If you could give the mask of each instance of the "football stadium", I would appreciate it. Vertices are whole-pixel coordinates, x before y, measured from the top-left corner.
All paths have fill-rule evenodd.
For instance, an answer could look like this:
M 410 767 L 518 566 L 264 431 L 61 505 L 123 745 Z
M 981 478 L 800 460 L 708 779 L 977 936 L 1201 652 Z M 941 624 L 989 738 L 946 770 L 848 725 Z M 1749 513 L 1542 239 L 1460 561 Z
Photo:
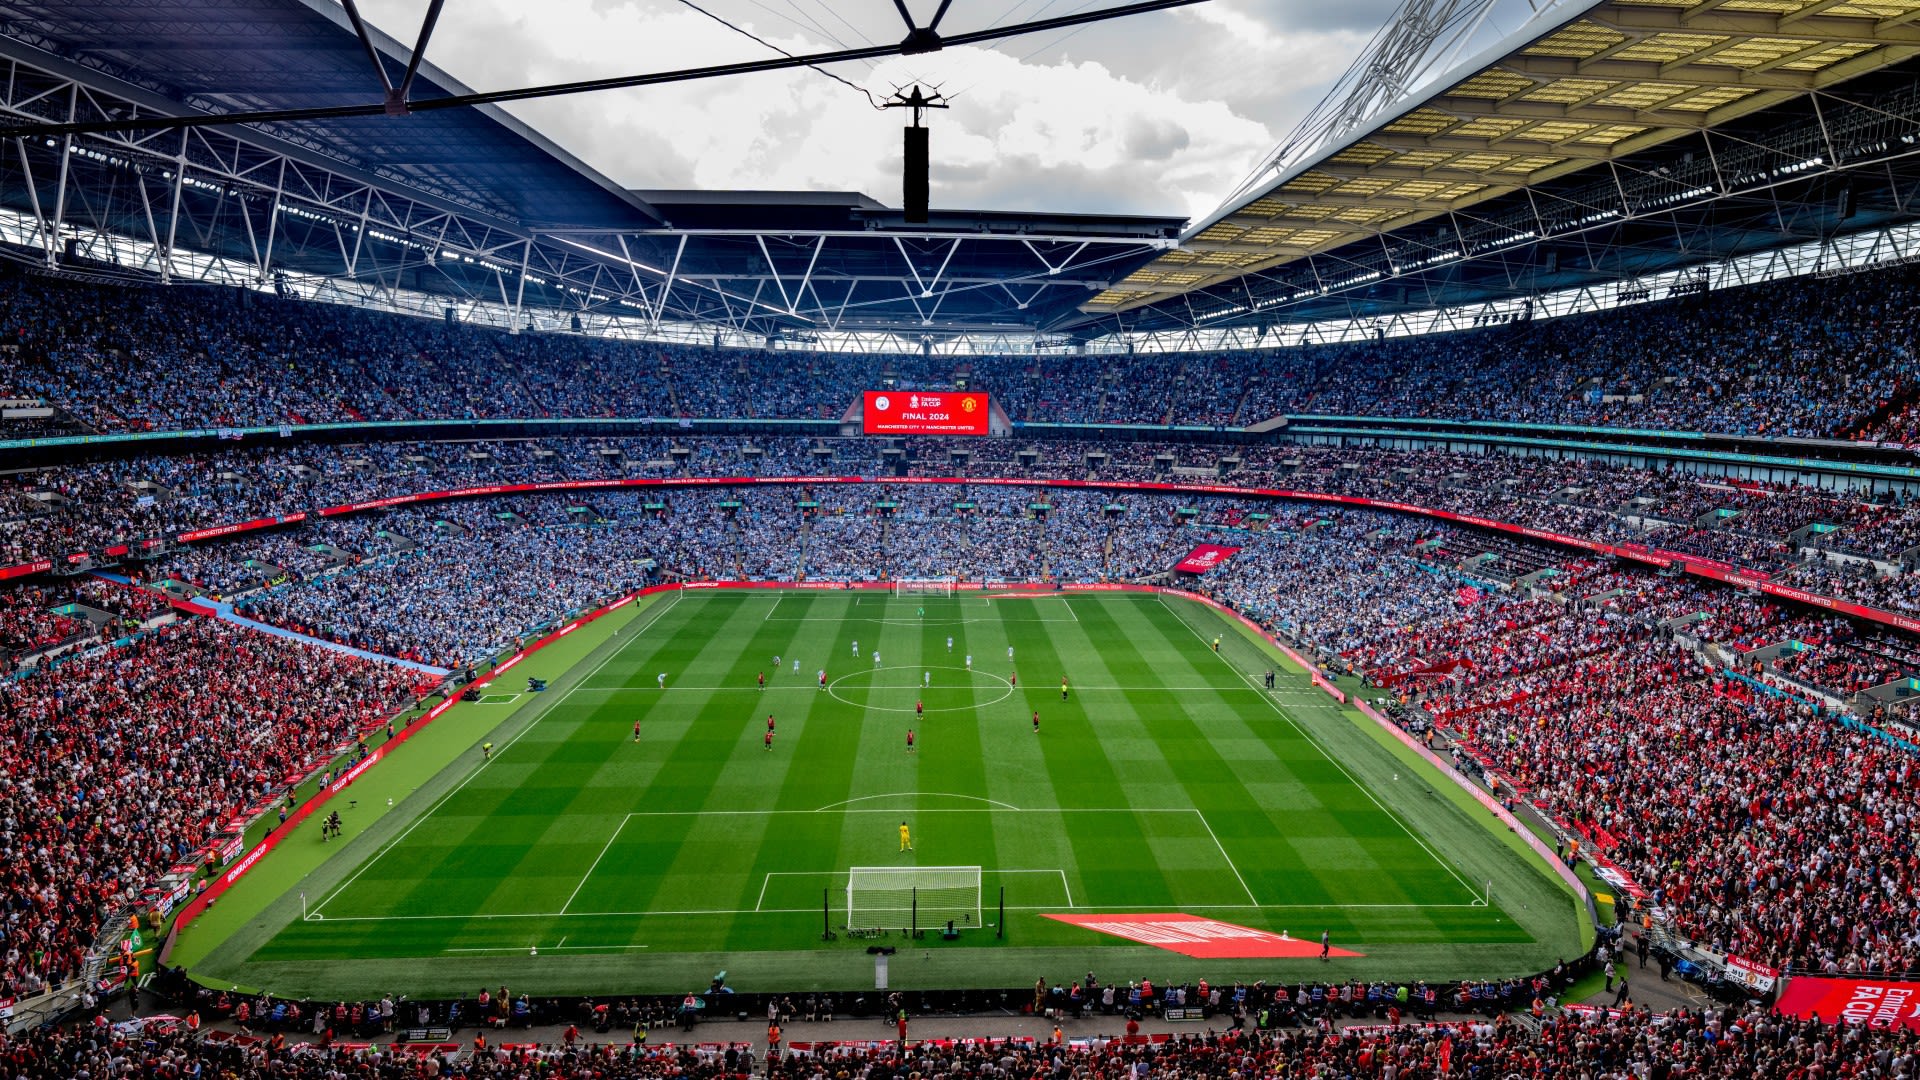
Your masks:
M 1920 0 L 1192 0 L 967 2 L 264 0 L 7 5 L 0 94 L 0 1069 L 9 1078 L 795 1078 L 1914 1078 L 1920 1056 Z

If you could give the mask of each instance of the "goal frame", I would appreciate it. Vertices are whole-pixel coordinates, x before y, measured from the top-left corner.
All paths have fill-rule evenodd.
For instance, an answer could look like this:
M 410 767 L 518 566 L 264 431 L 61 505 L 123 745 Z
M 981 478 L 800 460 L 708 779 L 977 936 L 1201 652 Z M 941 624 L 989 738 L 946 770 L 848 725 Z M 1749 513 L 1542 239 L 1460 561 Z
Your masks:
M 855 866 L 849 868 L 846 890 L 846 929 L 852 931 L 901 929 L 910 931 L 954 921 L 955 929 L 984 929 L 983 895 L 983 867 L 973 866 Z M 920 896 L 921 888 L 936 888 L 942 893 L 967 889 L 967 885 L 924 886 L 913 883 L 916 877 L 926 879 L 940 875 L 971 875 L 971 903 L 940 902 L 934 908 L 922 908 Z M 892 906 L 860 905 L 856 897 L 863 894 L 884 893 L 905 894 L 904 902 L 898 898 Z M 900 878 L 900 884 L 884 889 L 861 889 L 857 887 L 863 876 Z
M 951 598 L 954 594 L 957 579 L 952 577 L 926 578 L 895 579 L 893 593 L 897 597 L 935 595 Z

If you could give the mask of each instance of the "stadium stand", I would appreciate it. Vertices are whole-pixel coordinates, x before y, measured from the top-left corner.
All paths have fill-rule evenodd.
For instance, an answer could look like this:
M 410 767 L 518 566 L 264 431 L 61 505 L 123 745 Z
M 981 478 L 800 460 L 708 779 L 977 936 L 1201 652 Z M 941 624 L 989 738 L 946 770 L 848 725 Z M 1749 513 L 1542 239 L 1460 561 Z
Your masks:
M 380 724 L 413 697 L 413 673 L 201 619 L 170 624 L 102 650 L 51 664 L 5 686 L 0 732 L 1 812 L 7 821 L 0 875 L 8 900 L 5 961 L 0 976 L 6 997 L 29 996 L 78 974 L 85 952 L 111 911 L 130 908 L 163 873 L 212 841 L 234 818 L 279 795 L 334 752 Z
M 441 5 L 432 3 L 414 51 L 313 0 L 240 0 L 218 18 L 167 3 L 12 5 L 0 41 L 11 152 L 0 169 L 0 921 L 0 1080 L 267 1079 L 1283 1080 L 1920 1080 L 1920 1028 L 1773 1012 L 1774 975 L 1920 979 L 1920 463 L 1920 232 L 1914 228 L 1920 0 L 1612 0 L 1433 16 L 1411 1 L 1329 97 L 1208 220 L 947 210 L 936 219 L 826 192 L 659 192 L 604 176 L 422 62 Z M 520 723 L 511 693 L 481 694 L 532 651 L 655 588 L 783 584 L 880 590 L 900 580 L 1176 590 L 1211 601 L 1250 633 L 1174 644 L 1246 681 L 1282 651 L 1312 671 L 1261 697 L 1419 847 L 1440 836 L 1317 734 L 1396 740 L 1376 765 L 1461 784 L 1442 793 L 1566 881 L 1584 954 L 1507 978 L 1148 985 L 1072 981 L 925 993 L 1063 1036 L 908 1041 L 903 998 L 885 999 L 899 1035 L 828 1043 L 679 1042 L 704 1020 L 880 1018 L 880 994 L 718 1003 L 639 995 L 593 1000 L 509 994 L 505 978 L 561 970 L 544 938 L 447 946 L 448 966 L 503 985 L 458 999 L 305 1000 L 198 981 L 166 960 L 183 909 L 256 919 L 226 888 L 318 806 L 447 709 L 480 741 Z M 1426 851 L 1470 895 L 1449 903 L 1363 904 L 1384 919 L 1512 928 L 1446 943 L 1539 960 L 1557 946 L 1471 866 Z M 814 934 L 812 902 L 762 904 L 775 882 L 844 872 L 766 870 L 752 910 L 592 909 L 573 903 L 624 832 L 705 810 L 624 815 L 563 903 L 476 915 L 475 940 L 509 920 L 774 915 Z M 993 438 L 857 437 L 861 392 L 986 391 Z M 533 721 L 595 675 L 552 672 L 650 627 L 638 605 L 523 668 Z M 1699 985 L 1682 999 L 1634 970 L 1603 1008 L 1632 946 Z M 1200 808 L 1189 807 L 1260 921 L 1291 902 L 1265 908 Z M 868 705 L 801 685 L 811 700 L 891 712 L 877 647 Z M 366 79 L 369 57 L 387 96 L 298 115 Z M 1028 806 L 902 785 L 880 799 Z M 408 811 L 466 785 L 424 768 Z M 645 966 L 661 944 L 575 944 L 577 962 L 617 949 Z M 1233 552 L 1203 574 L 1179 566 L 1201 545 Z M 943 44 L 899 3 L 916 54 Z M 663 658 L 648 694 L 680 714 Z M 1296 720 L 1285 694 L 1311 699 L 1327 727 Z M 923 893 L 910 892 L 907 936 L 923 930 Z M 730 677 L 686 690 L 762 692 Z M 627 748 L 624 716 L 594 729 Z M 182 1014 L 140 1017 L 144 994 Z M 672 647 L 711 660 L 691 630 Z
M 1865 692 L 1920 674 L 1920 649 L 1906 633 L 1551 543 L 1399 513 L 1248 496 L 1046 486 L 1048 481 L 1216 481 L 1230 456 L 1229 485 L 1375 500 L 1490 519 L 1587 541 L 1664 549 L 1892 612 L 1920 610 L 1920 577 L 1909 570 L 1920 517 L 1899 502 L 1783 483 L 1745 483 L 1580 460 L 1287 444 L 901 439 L 905 474 L 961 481 L 936 485 L 832 482 L 894 471 L 874 440 L 676 435 L 242 448 L 43 465 L 8 477 L 7 555 L 17 559 L 158 538 L 127 586 L 84 576 L 0 590 L 0 647 L 29 663 L 9 691 L 9 746 L 64 749 L 58 771 L 16 752 L 8 765 L 10 817 L 66 824 L 9 834 L 11 891 L 30 900 L 14 914 L 5 980 L 21 996 L 72 979 L 102 921 L 245 812 L 386 720 L 424 690 L 414 673 L 188 615 L 78 658 L 33 662 L 35 653 L 132 631 L 173 609 L 141 585 L 172 581 L 234 601 L 244 615 L 380 654 L 456 667 L 495 656 L 566 617 L 652 582 L 701 579 L 1171 581 L 1169 566 L 1200 542 L 1242 549 L 1195 586 L 1368 687 L 1468 773 L 1561 833 L 1564 844 L 1646 888 L 1622 904 L 1669 948 L 1708 950 L 1801 971 L 1901 972 L 1915 967 L 1920 918 L 1903 899 L 1912 888 L 1910 751 L 1895 744 L 1908 717 Z M 1799 1027 L 1754 1014 L 1562 1014 L 1542 1025 L 1460 1028 L 1449 1054 L 1476 1053 L 1488 1068 L 1530 1069 L 1544 1056 L 1620 1044 L 1594 1062 L 1743 1077 L 1874 1046 L 1903 1054 L 1907 1036 Z M 1431 1070 L 1441 1028 L 1378 1035 L 1236 1035 L 1151 1048 L 1036 1048 L 1014 1064 L 1093 1075 L 1229 1075 L 1237 1066 L 1288 1072 L 1395 1056 L 1405 1077 Z M 391 1075 L 419 1060 L 237 1040 L 92 1031 L 14 1041 L 11 1063 L 23 1077 L 109 1060 L 133 1077 L 220 1067 L 238 1076 Z M 738 1071 L 701 1058 L 536 1045 L 455 1055 L 440 1075 L 515 1075 L 534 1065 L 635 1077 Z M 794 477 L 802 483 L 514 493 L 319 516 L 318 509 L 476 485 L 717 477 Z M 152 776 L 168 809 L 135 834 L 51 814 L 73 792 L 111 798 L 102 769 Z M 1095 417 L 1174 416 L 1179 401 L 1093 388 Z M 752 400 L 806 413 L 807 394 L 766 391 L 786 366 L 745 358 Z M 178 534 L 306 511 L 303 522 L 182 543 Z M 955 1064 L 913 1056 L 860 1061 L 870 1075 Z M 79 754 L 73 720 L 81 708 L 107 738 Z M 1532 992 L 1507 985 L 1494 1010 L 1527 1011 Z M 779 1075 L 817 1076 L 818 1062 L 788 1057 Z M 152 759 L 152 747 L 182 745 L 211 753 Z M 99 625 L 52 608 L 106 612 Z M 1696 794 L 1682 813 L 1669 796 L 1680 788 Z
M 1394 341 L 1241 352 L 1062 357 L 889 357 L 899 389 L 948 389 L 963 375 L 969 388 L 995 394 L 1014 420 L 1070 423 L 1227 426 L 1285 413 L 1446 418 L 1901 442 L 1908 411 L 1881 415 L 1915 390 L 1909 356 L 1920 271 L 1899 267 L 1829 281 L 1798 279 L 1572 317 Z M 804 363 L 782 353 L 612 342 L 569 335 L 524 335 L 215 289 L 139 289 L 14 276 L 0 277 L 1 334 L 19 347 L 0 356 L 0 395 L 45 399 L 83 430 L 119 431 L 413 419 L 600 417 L 835 418 L 867 385 L 864 359 L 809 353 Z M 1791 336 L 1776 332 L 1783 319 L 1802 329 Z
M 626 1080 L 678 1077 L 700 1080 L 765 1075 L 807 1080 L 857 1076 L 878 1080 L 944 1075 L 995 1077 L 1070 1076 L 1094 1080 L 1229 1080 L 1257 1076 L 1379 1076 L 1415 1080 L 1444 1076 L 1550 1077 L 1559 1075 L 1697 1077 L 1707 1080 L 1871 1075 L 1862 1064 L 1885 1061 L 1878 1075 L 1903 1076 L 1914 1053 L 1911 1032 L 1780 1019 L 1756 1006 L 1658 1012 L 1600 1009 L 1564 1013 L 1536 1025 L 1484 1018 L 1446 1023 L 1367 1024 L 1335 1028 L 1325 1021 L 1265 1030 L 1236 1028 L 1164 1039 L 925 1040 L 910 1044 L 871 1042 L 828 1050 L 809 1043 L 774 1055 L 753 1044 L 663 1047 L 564 1036 L 551 1042 L 512 1042 L 479 1036 L 473 1044 L 407 1045 L 289 1038 L 284 1029 L 296 1021 L 261 1026 L 261 1035 L 202 1039 L 185 1024 L 143 1024 L 132 1030 L 40 1031 L 11 1040 L 6 1049 L 10 1073 L 24 1080 L 107 1075 L 143 1080 L 187 1075 L 304 1080 L 430 1076 L 484 1078 L 555 1076 Z M 344 1035 L 353 1016 L 378 1015 L 380 1003 L 315 1003 L 326 1025 L 337 1012 Z M 1278 988 L 1292 1000 L 1327 999 L 1328 987 Z M 269 1012 L 306 1019 L 298 1003 L 268 1003 Z M 578 1032 L 592 1015 L 590 1002 L 570 1027 Z M 620 1013 L 645 1015 L 645 1007 L 622 1002 Z M 383 1026 L 362 1022 L 369 1035 Z

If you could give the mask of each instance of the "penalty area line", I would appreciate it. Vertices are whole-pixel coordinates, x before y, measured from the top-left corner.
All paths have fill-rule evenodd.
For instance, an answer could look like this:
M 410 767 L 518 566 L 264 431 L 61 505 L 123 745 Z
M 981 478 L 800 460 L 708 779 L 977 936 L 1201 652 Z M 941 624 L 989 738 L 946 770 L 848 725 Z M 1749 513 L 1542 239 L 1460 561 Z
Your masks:
M 819 914 L 819 906 L 794 909 L 702 909 L 550 913 L 519 913 L 357 916 L 326 919 L 325 923 L 355 923 L 461 921 L 498 921 L 522 919 L 554 919 L 670 917 Z M 1214 911 L 1412 911 L 1485 909 L 1483 904 L 1469 903 L 1441 904 L 1402 903 L 1394 904 L 1294 903 L 1286 904 L 1227 903 L 1213 904 L 1090 904 L 1077 901 L 1075 908 L 1093 907 L 1108 911 L 1191 912 Z M 1021 905 L 1008 904 L 1008 911 L 1049 911 L 1060 909 L 1059 904 Z
M 1237 867 L 1215 833 L 1203 812 L 1196 807 L 1193 812 L 1200 820 L 1224 860 L 1240 884 L 1248 899 L 1256 907 L 1260 907 L 1259 903 Z

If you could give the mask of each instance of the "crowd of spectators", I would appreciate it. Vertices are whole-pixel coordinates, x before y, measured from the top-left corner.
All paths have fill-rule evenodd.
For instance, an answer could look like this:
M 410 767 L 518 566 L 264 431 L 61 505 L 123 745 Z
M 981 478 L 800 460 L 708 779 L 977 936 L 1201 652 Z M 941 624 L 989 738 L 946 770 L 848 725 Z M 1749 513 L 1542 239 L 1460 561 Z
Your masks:
M 42 650 L 74 639 L 89 629 L 84 621 L 50 610 L 55 601 L 48 590 L 37 586 L 0 593 L 0 654 L 24 655 Z
M 1914 757 L 1873 732 L 1851 729 L 1777 676 L 1810 683 L 1839 699 L 1914 672 L 1920 652 L 1903 634 L 1862 635 L 1848 619 L 1801 614 L 1723 587 L 1656 574 L 1585 567 L 1571 560 L 1527 591 L 1488 594 L 1464 584 L 1466 561 L 1449 568 L 1429 561 L 1437 549 L 1473 547 L 1442 528 L 1413 531 L 1405 520 L 1370 511 L 1345 511 L 1329 522 L 1268 532 L 1203 582 L 1210 594 L 1299 642 L 1329 668 L 1361 674 L 1449 732 L 1464 760 L 1498 770 L 1510 786 L 1503 795 L 1532 804 L 1647 887 L 1680 934 L 1715 951 L 1812 969 L 1904 970 L 1920 959 L 1920 911 L 1907 898 L 1920 884 L 1920 856 L 1910 834 L 1920 808 L 1910 790 Z M 1791 641 L 1803 645 L 1772 661 L 1743 663 L 1740 654 Z M 1724 668 L 1692 645 L 1703 640 L 1723 647 Z
M 1330 665 L 1393 687 L 1459 733 L 1465 746 L 1522 779 L 1547 808 L 1586 829 L 1602 829 L 1684 922 L 1725 947 L 1816 963 L 1836 943 L 1779 925 L 1767 898 L 1791 892 L 1795 907 L 1849 920 L 1883 884 L 1889 898 L 1913 876 L 1908 856 L 1864 858 L 1860 832 L 1904 850 L 1895 828 L 1823 833 L 1828 810 L 1727 798 L 1680 814 L 1645 793 L 1672 786 L 1670 753 L 1726 726 L 1682 767 L 1703 792 L 1828 791 L 1872 822 L 1905 822 L 1904 794 L 1881 790 L 1879 746 L 1799 711 L 1799 699 L 1754 690 L 1703 662 L 1671 634 L 1682 629 L 1729 656 L 1792 638 L 1810 646 L 1773 659 L 1759 672 L 1812 685 L 1841 698 L 1920 669 L 1899 642 L 1866 649 L 1846 625 L 1510 537 L 1491 538 L 1430 520 L 1243 496 L 1163 496 L 1003 482 L 1083 480 L 1204 482 L 1383 500 L 1725 562 L 1811 591 L 1900 612 L 1920 612 L 1920 575 L 1901 557 L 1920 545 L 1920 513 L 1886 496 L 1743 482 L 1587 460 L 1275 443 L 881 440 L 656 435 L 355 445 L 291 444 L 31 467 L 0 478 L 0 556 L 10 562 L 133 543 L 142 580 L 177 578 L 258 618 L 398 657 L 458 667 L 571 612 L 644 583 L 668 578 L 1138 580 L 1161 576 L 1195 543 L 1242 549 L 1203 583 L 1216 597 L 1320 652 Z M 93 431 L 427 417 L 836 417 L 861 388 L 989 389 L 1019 419 L 1103 424 L 1240 424 L 1280 412 L 1399 415 L 1899 440 L 1914 390 L 1911 349 L 1920 271 L 1896 269 L 1837 283 L 1802 280 L 1629 309 L 1397 342 L 1192 355 L 870 358 L 508 334 L 212 289 L 118 289 L 0 275 L 0 393 L 42 397 Z M 321 517 L 318 509 L 425 490 L 591 478 L 957 477 L 963 483 L 656 487 L 434 503 Z M 0 592 L 0 651 L 30 652 L 90 631 L 35 589 Z M 1906 957 L 1920 942 L 1899 904 L 1859 922 L 1840 952 L 1864 964 Z M 151 594 L 86 581 L 61 597 L 137 623 L 165 611 Z M 308 511 L 307 521 L 178 543 L 178 533 Z M 189 655 L 205 629 L 173 628 L 127 648 Z M 23 681 L 31 689 L 78 677 L 114 661 L 87 657 Z M 1708 870 L 1707 844 L 1742 836 L 1741 871 Z M 297 750 L 267 739 L 248 751 L 298 766 Z M 1836 867 L 1878 866 L 1868 883 Z
M 509 644 L 517 634 L 650 579 L 743 575 L 878 579 L 893 576 L 1084 580 L 1162 573 L 1193 542 L 1228 542 L 1242 550 L 1196 585 L 1324 658 L 1393 691 L 1453 732 L 1464 752 L 1501 769 L 1542 812 L 1569 824 L 1648 886 L 1684 933 L 1722 951 L 1816 966 L 1905 967 L 1920 953 L 1920 913 L 1897 899 L 1920 884 L 1920 854 L 1911 851 L 1909 763 L 1898 750 L 1708 664 L 1677 633 L 1740 653 L 1791 640 L 1808 647 L 1754 671 L 1809 681 L 1842 697 L 1919 667 L 1920 649 L 1896 634 L 1864 639 L 1846 619 L 1803 615 L 1717 585 L 1591 560 L 1563 548 L 1371 509 L 1274 505 L 1237 499 L 1016 486 L 883 484 L 522 495 L 397 507 L 372 518 L 317 519 L 268 541 L 246 534 L 192 549 L 208 560 L 278 550 L 345 552 L 346 563 L 242 597 L 250 614 L 392 654 L 454 666 Z M 120 718 L 144 739 L 50 758 L 89 776 L 21 786 L 39 753 L 11 768 L 12 792 L 60 800 L 98 780 L 97 768 L 148 769 L 164 788 L 192 791 L 147 813 L 148 832 L 115 832 L 112 818 L 59 817 L 61 834 L 31 841 L 59 858 L 41 873 L 83 868 L 84 882 L 50 891 L 41 877 L 18 881 L 16 895 L 44 897 L 50 924 L 72 921 L 76 896 L 90 912 L 203 838 L 207 824 L 283 782 L 347 733 L 326 727 L 369 722 L 404 696 L 406 675 L 194 619 L 119 650 L 57 666 L 16 684 L 13 713 L 26 727 L 6 742 L 22 752 L 70 736 L 72 710 Z M 246 743 L 243 767 L 223 752 L 141 761 L 145 747 L 212 746 L 265 722 L 269 736 Z M 70 936 L 9 974 L 65 969 L 79 936 Z M 1529 585 L 1474 576 L 1495 562 L 1528 572 Z M 308 701 L 360 705 L 307 716 Z M 1328 483 L 1360 482 L 1336 462 Z M 1664 796 L 1679 786 L 1696 796 L 1682 806 Z
M 17 660 L 28 659 L 47 650 L 123 633 L 168 611 L 166 599 L 146 590 L 90 577 L 59 581 L 36 581 L 16 588 L 0 590 L 0 654 Z M 97 627 L 81 609 L 82 605 L 105 617 Z
M 1504 521 L 1606 543 L 1653 547 L 1726 563 L 1855 602 L 1897 611 L 1920 611 L 1920 578 L 1896 557 L 1920 541 L 1920 512 L 1903 505 L 1781 485 L 1767 487 L 1623 466 L 1526 457 L 1276 445 L 1234 446 L 1187 444 L 906 440 L 900 464 L 881 458 L 878 440 L 691 438 L 557 439 L 240 450 L 200 457 L 123 459 L 33 470 L 8 477 L 0 491 L 0 558 L 55 557 L 127 542 L 157 537 L 172 553 L 160 565 L 215 592 L 234 594 L 285 577 L 297 579 L 327 570 L 338 557 L 258 532 L 246 559 L 209 562 L 165 539 L 190 530 L 365 501 L 405 492 L 562 480 L 635 478 L 890 475 L 1002 480 L 1220 481 L 1242 486 L 1389 500 Z M 1166 533 L 1138 515 L 1108 514 L 1107 570 L 1128 575 L 1162 558 Z M 776 579 L 807 573 L 792 542 L 757 566 Z M 1489 577 L 1506 582 L 1541 568 L 1503 557 L 1486 567 Z M 839 512 L 824 493 L 820 518 Z M 351 550 L 383 547 L 357 536 Z
M 865 389 L 990 391 L 1014 419 L 1070 423 L 1229 426 L 1289 413 L 1428 417 L 1902 441 L 1912 426 L 1915 312 L 1920 309 L 1920 272 L 1900 267 L 1828 281 L 1800 278 L 1586 314 L 1404 339 L 1221 352 L 1070 355 L 847 355 L 611 341 L 572 334 L 519 334 L 206 286 L 116 287 L 11 274 L 0 279 L 0 395 L 44 398 L 82 428 L 105 431 L 410 419 L 605 417 L 835 418 Z
M 1840 725 L 1800 698 L 1780 695 L 1705 668 L 1684 651 L 1648 643 L 1609 655 L 1605 662 L 1526 698 L 1451 721 L 1462 739 L 1512 775 L 1527 798 L 1589 837 L 1598 850 L 1649 888 L 1681 934 L 1710 948 L 1775 964 L 1793 961 L 1812 969 L 1899 970 L 1911 964 L 1920 948 L 1920 917 L 1905 900 L 1918 870 L 1909 827 L 1916 809 L 1906 785 L 1912 758 L 1881 739 Z
M 1828 562 L 1843 563 L 1831 577 L 1843 597 L 1911 605 L 1912 587 L 1897 556 L 1920 543 L 1920 513 L 1904 505 L 1791 487 L 1764 489 L 1678 473 L 1530 457 L 1275 445 L 1237 446 L 1190 444 L 906 440 L 900 465 L 881 458 L 877 440 L 688 438 L 558 439 L 236 450 L 202 457 L 138 457 L 31 470 L 0 480 L 0 559 L 52 557 L 215 526 L 372 500 L 402 493 L 502 484 L 634 478 L 895 475 L 1005 480 L 1194 481 L 1383 499 L 1501 520 L 1604 542 L 1662 547 L 1776 576 L 1820 575 Z M 249 558 L 300 577 L 325 568 L 326 555 L 264 539 Z M 232 591 L 273 577 L 239 564 L 216 587 Z
M 1556 1077 L 1734 1080 L 1876 1077 L 1912 1078 L 1920 1041 L 1911 1031 L 1802 1021 L 1772 1015 L 1757 1005 L 1653 1013 L 1643 1009 L 1556 1011 L 1537 1024 L 1482 1018 L 1439 1022 L 1307 1023 L 1263 1028 L 1224 1025 L 1163 1040 L 1114 1035 L 1055 1039 L 873 1040 L 824 1052 L 753 1043 L 657 1045 L 632 1038 L 611 1041 L 579 1036 L 577 1024 L 552 1043 L 492 1042 L 484 1036 L 448 1048 L 313 1042 L 284 1036 L 204 1039 L 184 1025 L 50 1029 L 17 1036 L 0 1047 L 11 1080 L 65 1080 L 76 1077 L 152 1080 L 185 1076 L 216 1076 L 237 1080 L 408 1080 L 424 1076 L 497 1080 L 549 1077 L 571 1080 L 738 1080 L 753 1074 L 801 1080 L 910 1080 L 914 1077 L 963 1076 L 1003 1080 L 1049 1076 L 1078 1080 L 1250 1080 L 1257 1077 L 1380 1077 L 1399 1080 L 1493 1077 L 1539 1080 Z
M 638 588 L 652 578 L 643 562 L 666 551 L 642 546 L 665 531 L 598 521 L 578 524 L 538 523 L 515 514 L 510 520 L 479 518 L 471 529 L 422 532 L 417 547 L 369 559 L 316 579 L 276 586 L 247 598 L 239 608 L 242 615 L 379 653 L 449 668 L 461 667 L 517 645 L 520 639 L 563 617 Z
M 0 888 L 6 912 L 0 927 L 0 996 L 28 995 L 74 975 L 108 912 L 136 901 L 166 869 L 187 857 L 259 800 L 282 791 L 339 746 L 409 702 L 415 676 L 405 671 L 201 618 L 165 625 L 122 646 L 87 653 L 0 684 Z

